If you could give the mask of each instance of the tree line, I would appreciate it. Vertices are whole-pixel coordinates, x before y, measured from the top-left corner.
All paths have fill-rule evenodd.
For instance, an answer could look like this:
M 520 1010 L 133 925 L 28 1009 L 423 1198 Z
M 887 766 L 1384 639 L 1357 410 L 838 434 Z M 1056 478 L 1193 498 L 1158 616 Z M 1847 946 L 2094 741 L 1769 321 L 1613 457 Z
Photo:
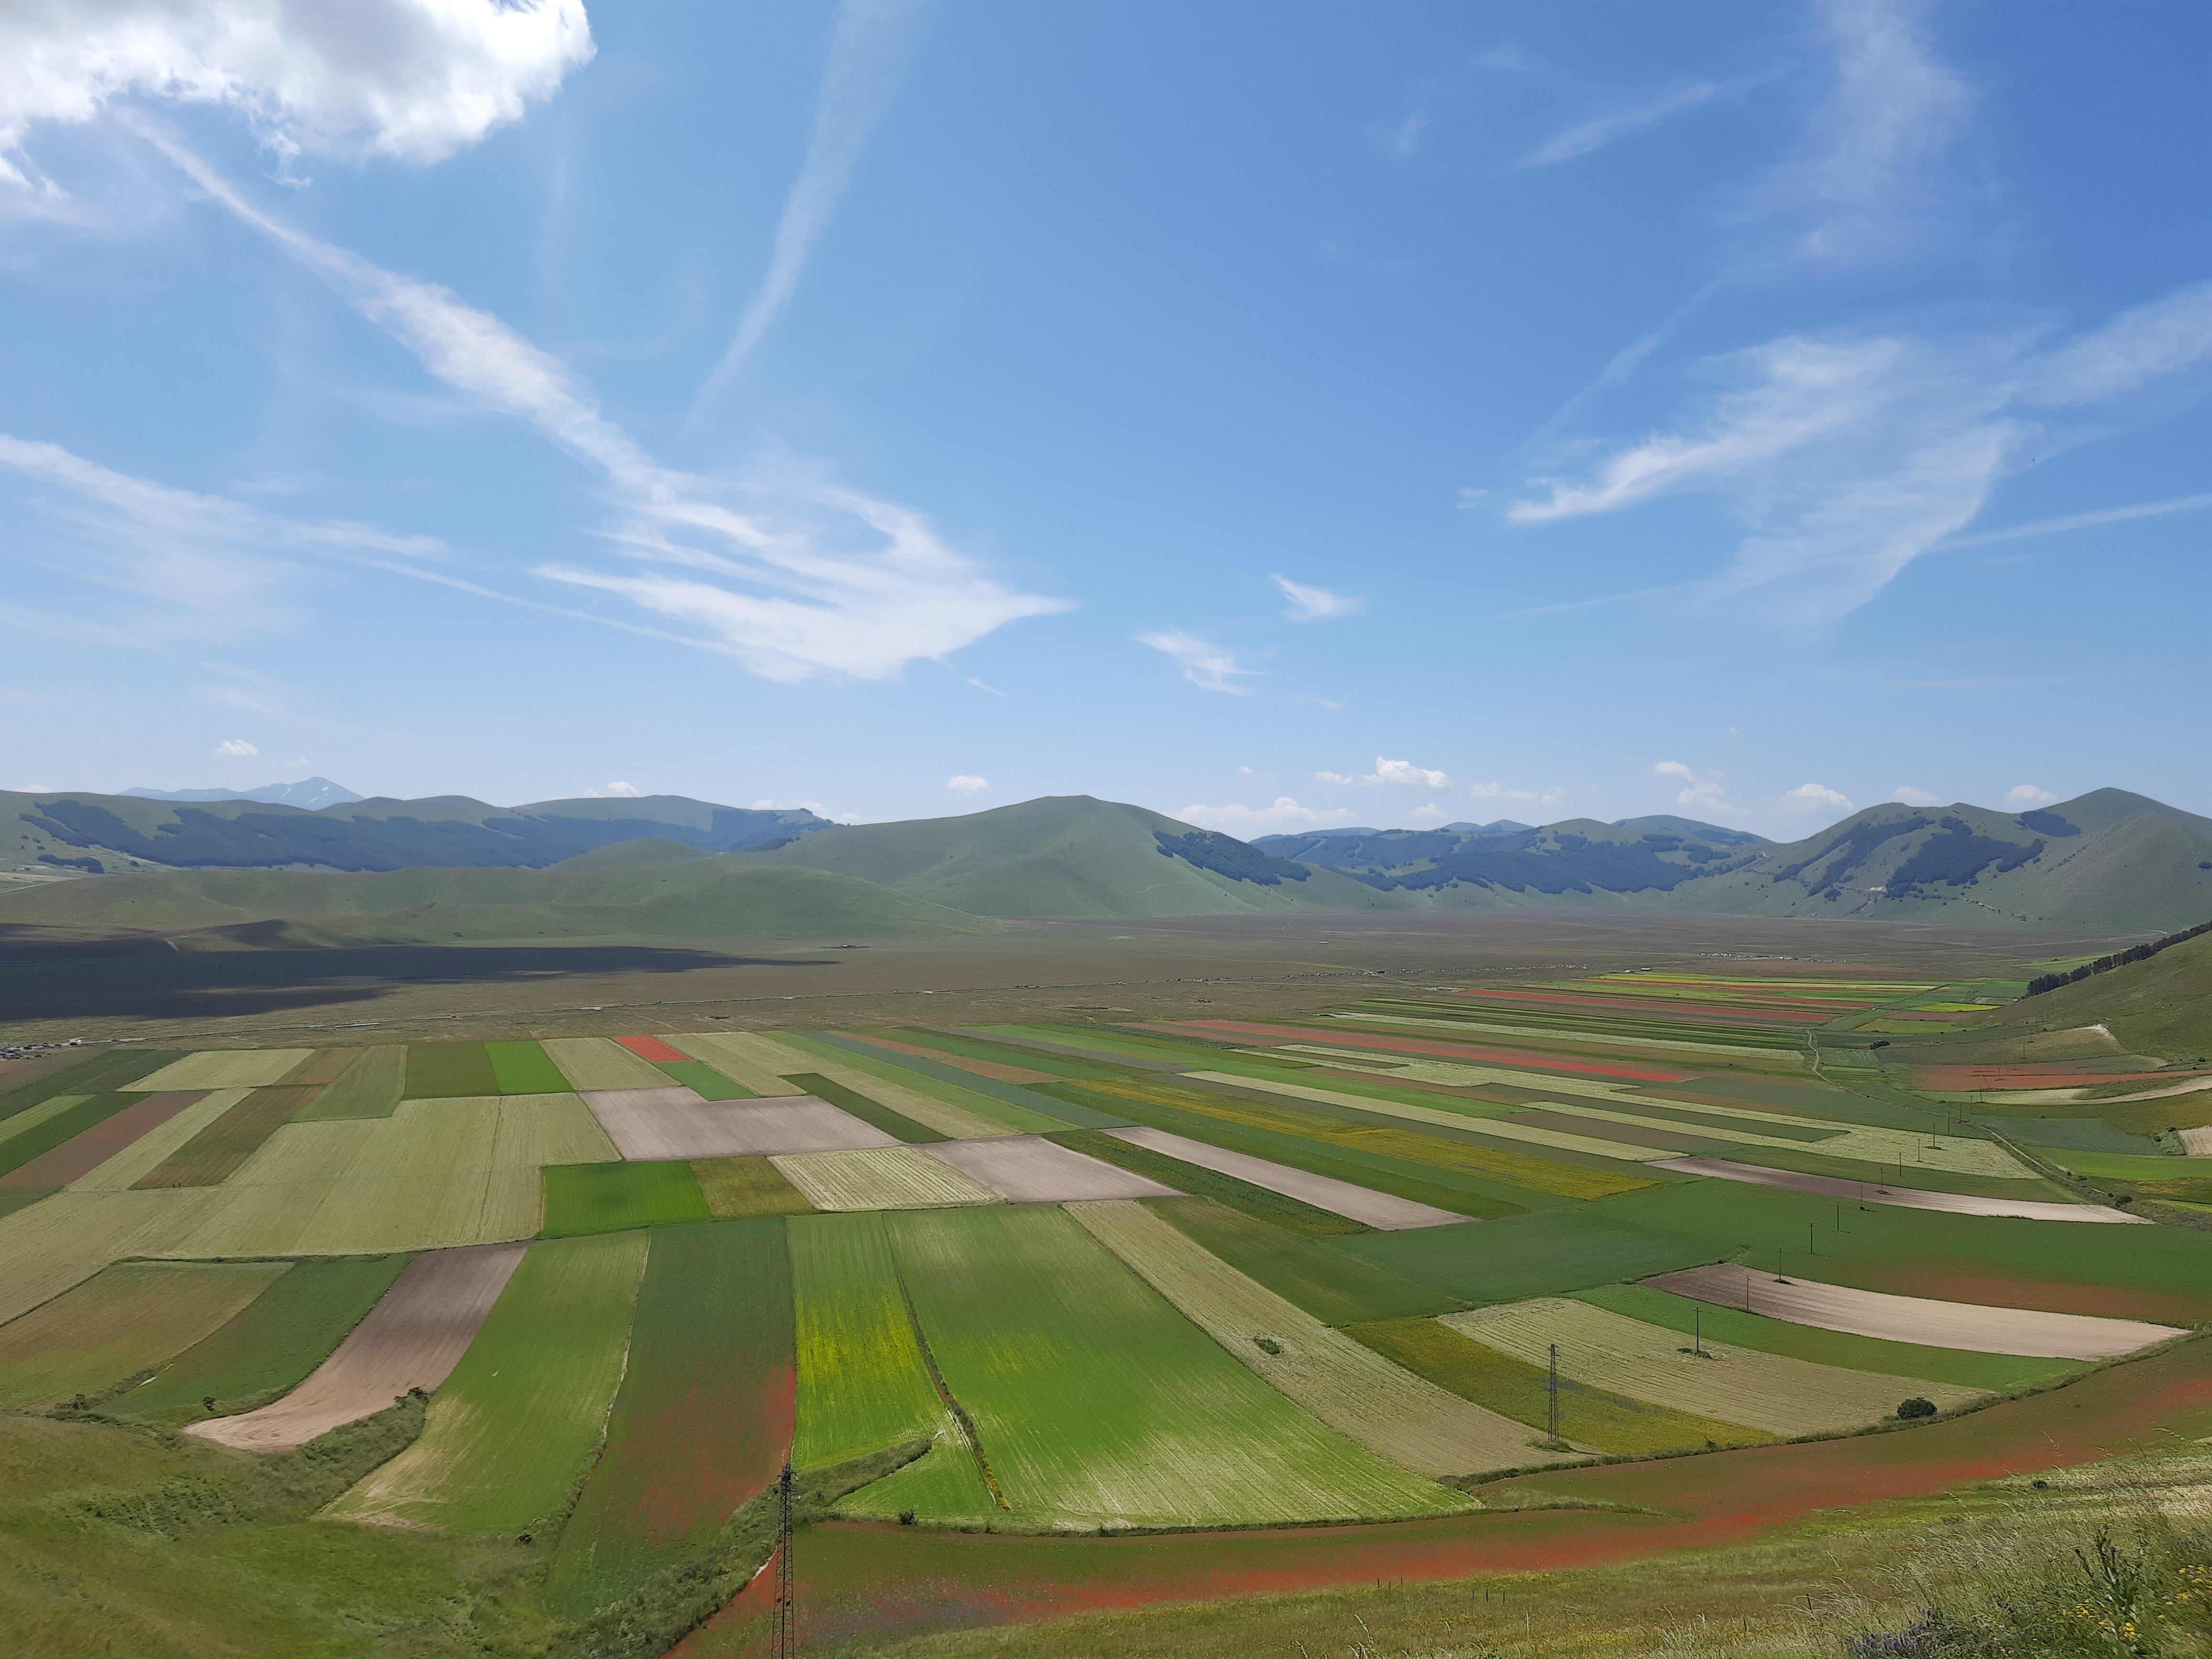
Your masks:
M 2097 959 L 2068 972 L 2057 972 L 2038 975 L 2029 981 L 2025 994 L 2031 997 L 2110 970 L 2114 968 L 2148 959 L 2169 947 L 2212 932 L 2212 921 L 2185 930 L 2170 934 L 2154 941 Z

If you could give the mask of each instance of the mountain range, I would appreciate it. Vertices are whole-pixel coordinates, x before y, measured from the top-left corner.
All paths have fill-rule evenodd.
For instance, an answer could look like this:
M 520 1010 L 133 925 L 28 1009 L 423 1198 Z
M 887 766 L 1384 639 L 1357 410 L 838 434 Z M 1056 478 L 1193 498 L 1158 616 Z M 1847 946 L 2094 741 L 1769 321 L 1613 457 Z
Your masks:
M 1883 804 L 1788 844 L 1674 816 L 1414 830 L 1356 829 L 1238 841 L 1139 807 L 1084 796 L 1051 797 L 957 817 L 844 827 L 804 811 L 736 809 L 674 796 L 552 801 L 502 809 L 460 797 L 349 802 L 313 811 L 262 802 L 179 803 L 116 796 L 0 793 L 0 850 L 19 872 L 100 874 L 101 880 L 28 880 L 0 896 L 0 925 L 209 933 L 247 941 L 257 927 L 328 941 L 851 935 L 915 938 L 987 930 L 1016 918 L 1498 908 L 1842 917 L 2164 933 L 2212 917 L 2212 820 L 2113 788 L 2024 812 Z
M 312 811 L 331 805 L 361 801 L 365 798 L 327 779 L 316 776 L 289 784 L 271 784 L 243 790 L 210 788 L 166 791 L 137 787 L 120 792 L 126 797 L 169 801 L 247 801 L 289 805 Z

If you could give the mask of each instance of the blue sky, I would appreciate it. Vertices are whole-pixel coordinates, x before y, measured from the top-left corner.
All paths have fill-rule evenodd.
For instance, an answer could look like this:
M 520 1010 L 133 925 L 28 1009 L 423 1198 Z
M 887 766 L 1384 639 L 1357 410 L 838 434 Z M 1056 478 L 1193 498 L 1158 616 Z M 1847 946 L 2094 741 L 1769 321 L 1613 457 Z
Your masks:
M 523 800 L 629 789 L 888 819 L 1084 791 L 1233 831 L 1675 811 L 1790 838 L 1883 799 L 2027 804 L 2112 783 L 2212 812 L 2202 642 L 2212 507 L 2211 11 L 2180 3 L 1364 5 L 882 0 L 585 7 L 576 0 L 111 0 L 0 15 L 0 685 L 6 787 L 248 786 L 319 772 L 364 793 Z

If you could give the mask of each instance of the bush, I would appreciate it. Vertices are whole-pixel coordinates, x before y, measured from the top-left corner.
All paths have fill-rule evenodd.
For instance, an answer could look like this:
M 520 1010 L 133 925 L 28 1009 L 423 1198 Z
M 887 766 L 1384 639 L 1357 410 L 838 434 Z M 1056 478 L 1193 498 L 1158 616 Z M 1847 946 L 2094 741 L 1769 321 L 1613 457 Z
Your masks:
M 1906 1420 L 1932 1417 L 1937 1414 L 1939 1409 L 1934 1402 L 1923 1397 L 1915 1396 L 1903 1400 L 1895 1413 L 1899 1419 Z

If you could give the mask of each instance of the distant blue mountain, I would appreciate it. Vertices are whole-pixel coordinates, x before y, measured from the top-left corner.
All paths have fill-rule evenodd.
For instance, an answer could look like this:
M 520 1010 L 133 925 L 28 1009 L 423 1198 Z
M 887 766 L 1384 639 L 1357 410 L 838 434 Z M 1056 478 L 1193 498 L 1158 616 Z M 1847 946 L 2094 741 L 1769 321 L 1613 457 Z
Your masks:
M 245 790 L 214 788 L 167 791 L 137 787 L 119 793 L 126 796 L 171 801 L 246 801 L 285 805 L 312 811 L 330 805 L 356 802 L 366 799 L 327 779 L 318 776 L 289 784 L 273 784 Z

